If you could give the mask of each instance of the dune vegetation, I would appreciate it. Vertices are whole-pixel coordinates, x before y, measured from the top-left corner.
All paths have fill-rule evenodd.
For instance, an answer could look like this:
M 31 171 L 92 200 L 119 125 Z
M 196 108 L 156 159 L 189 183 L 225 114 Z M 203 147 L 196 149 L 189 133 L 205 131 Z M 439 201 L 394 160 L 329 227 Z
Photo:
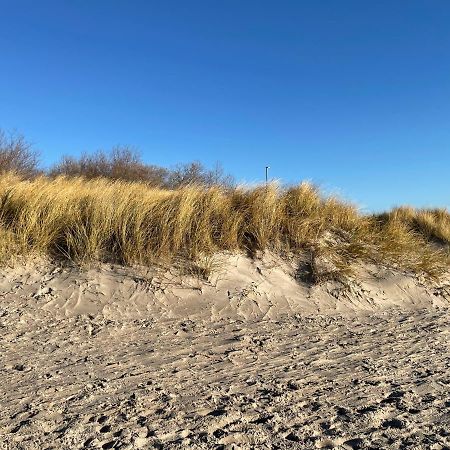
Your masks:
M 221 251 L 241 251 L 249 254 L 269 250 L 291 257 L 302 257 L 309 266 L 309 277 L 313 281 L 349 273 L 354 262 L 371 261 L 437 277 L 449 269 L 450 215 L 446 209 L 426 210 L 400 208 L 379 215 L 364 215 L 354 206 L 338 199 L 323 197 L 315 187 L 307 183 L 284 188 L 274 184 L 252 188 L 235 186 L 220 172 L 218 177 L 198 166 L 192 172 L 192 165 L 171 172 L 142 164 L 129 153 L 115 153 L 110 158 L 100 153 L 93 157 L 76 160 L 65 159 L 46 174 L 30 166 L 34 160 L 28 149 L 23 153 L 4 139 L 0 149 L 0 160 L 11 162 L 0 167 L 0 260 L 7 261 L 17 255 L 41 254 L 72 261 L 78 264 L 94 261 L 115 262 L 128 265 L 141 264 L 170 263 L 178 259 L 195 262 Z M 22 161 L 25 155 L 27 162 L 25 175 L 14 161 Z M 321 273 L 317 266 L 320 260 L 326 261 L 327 271 Z M 155 174 L 169 182 L 155 184 Z
M 40 253 L 81 263 L 89 261 L 112 261 L 124 264 L 152 264 L 156 262 L 170 262 L 179 257 L 192 261 L 222 251 L 244 251 L 251 254 L 266 249 L 287 254 L 307 254 L 328 259 L 337 272 L 345 272 L 355 260 L 365 260 L 386 263 L 436 277 L 449 266 L 450 214 L 444 210 L 423 211 L 401 208 L 385 214 L 374 216 L 361 215 L 354 206 L 332 198 L 322 198 L 317 190 L 308 183 L 284 189 L 274 184 L 253 188 L 188 185 L 174 190 L 154 188 L 142 183 L 116 180 L 40 176 L 32 179 L 24 179 L 8 172 L 0 177 L 0 252 L 3 260 L 19 254 Z

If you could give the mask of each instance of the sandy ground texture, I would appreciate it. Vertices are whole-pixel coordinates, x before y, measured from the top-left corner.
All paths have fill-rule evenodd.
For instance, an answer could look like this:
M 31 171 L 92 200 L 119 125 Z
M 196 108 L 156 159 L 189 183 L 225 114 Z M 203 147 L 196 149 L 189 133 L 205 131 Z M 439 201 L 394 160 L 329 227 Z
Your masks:
M 356 281 L 345 283 L 331 282 L 312 287 L 298 281 L 292 269 L 271 256 L 258 261 L 240 257 L 227 260 L 221 277 L 208 282 L 167 272 L 151 273 L 105 265 L 83 271 L 42 262 L 3 270 L 0 279 L 0 449 L 129 449 L 140 448 L 310 449 L 320 448 L 363 449 L 450 449 L 450 291 L 448 282 L 429 287 L 417 279 L 388 269 L 366 268 Z

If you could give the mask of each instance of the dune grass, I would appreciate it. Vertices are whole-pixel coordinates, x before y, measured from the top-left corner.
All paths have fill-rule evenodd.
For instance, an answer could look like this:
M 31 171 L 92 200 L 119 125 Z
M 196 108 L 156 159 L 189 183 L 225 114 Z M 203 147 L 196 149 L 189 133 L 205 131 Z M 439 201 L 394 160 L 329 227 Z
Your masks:
M 361 215 L 354 206 L 333 198 L 323 198 L 313 186 L 304 183 L 294 187 L 282 189 L 275 185 L 252 188 L 205 187 L 192 185 L 173 190 L 153 188 L 143 183 L 101 179 L 86 180 L 81 178 L 50 178 L 43 176 L 25 181 L 12 173 L 0 175 L 0 260 L 8 260 L 11 256 L 37 253 L 79 262 L 104 261 L 126 264 L 153 264 L 157 262 L 170 262 L 179 257 L 192 261 L 219 251 L 244 251 L 250 254 L 266 249 L 292 255 L 307 253 L 329 259 L 337 269 L 345 273 L 354 261 L 365 260 L 392 265 L 436 277 L 449 268 L 450 226 L 450 214 L 445 210 L 416 210 L 409 208 L 400 208 L 385 214 L 374 216 Z

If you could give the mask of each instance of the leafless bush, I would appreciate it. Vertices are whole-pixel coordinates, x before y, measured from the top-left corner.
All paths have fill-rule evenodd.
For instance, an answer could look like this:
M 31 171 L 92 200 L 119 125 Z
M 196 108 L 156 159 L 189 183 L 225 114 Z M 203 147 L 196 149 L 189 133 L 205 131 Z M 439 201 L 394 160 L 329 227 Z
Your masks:
M 190 163 L 177 165 L 176 167 L 169 172 L 167 187 L 173 189 L 190 185 L 215 186 L 232 187 L 234 184 L 234 180 L 232 176 L 225 173 L 221 165 L 217 163 L 214 169 L 210 170 L 197 161 L 195 161 Z
M 50 170 L 49 175 L 53 177 L 59 175 L 63 175 L 71 177 L 79 176 L 89 179 L 104 177 L 105 178 L 119 180 L 144 182 L 153 186 L 161 186 L 165 185 L 167 177 L 167 170 L 161 167 L 156 166 L 143 163 L 138 153 L 127 147 L 116 147 L 109 153 L 99 151 L 91 155 L 85 154 L 78 158 L 64 156 L 61 161 Z
M 119 180 L 144 182 L 152 186 L 174 189 L 190 185 L 231 187 L 235 184 L 231 175 L 226 175 L 220 164 L 216 164 L 215 169 L 208 169 L 199 162 L 195 161 L 190 163 L 177 165 L 174 169 L 168 169 L 154 165 L 143 163 L 139 154 L 128 147 L 116 147 L 109 153 L 99 151 L 93 154 L 83 154 L 78 158 L 66 156 L 48 172 L 51 177 L 62 175 L 70 177 L 83 177 L 87 179 L 104 178 Z
M 0 130 L 0 173 L 9 172 L 14 172 L 19 175 L 27 178 L 35 176 L 38 172 L 38 154 L 32 147 L 30 143 L 26 141 L 22 135 L 14 134 L 6 134 L 4 131 Z

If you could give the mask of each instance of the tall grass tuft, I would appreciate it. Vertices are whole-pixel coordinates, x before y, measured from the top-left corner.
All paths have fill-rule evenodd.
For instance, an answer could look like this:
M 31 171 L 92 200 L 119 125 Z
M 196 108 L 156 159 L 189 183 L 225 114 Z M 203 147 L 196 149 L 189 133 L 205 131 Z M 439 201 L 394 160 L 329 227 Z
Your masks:
M 364 260 L 382 262 L 433 276 L 437 276 L 449 268 L 450 226 L 450 214 L 445 210 L 416 210 L 409 208 L 399 208 L 383 215 L 371 216 L 361 215 L 354 206 L 334 198 L 323 198 L 315 187 L 305 183 L 285 189 L 273 184 L 257 188 L 189 185 L 173 190 L 151 187 L 148 183 L 100 178 L 87 179 L 76 177 L 49 177 L 41 176 L 31 179 L 23 179 L 11 173 L 4 173 L 0 178 L 0 260 L 19 254 L 40 253 L 81 263 L 91 261 L 112 261 L 124 264 L 150 264 L 161 261 L 169 262 L 178 257 L 194 260 L 222 251 L 244 251 L 251 254 L 265 249 L 296 254 L 307 252 L 329 258 L 341 271 L 346 271 L 353 261 Z

